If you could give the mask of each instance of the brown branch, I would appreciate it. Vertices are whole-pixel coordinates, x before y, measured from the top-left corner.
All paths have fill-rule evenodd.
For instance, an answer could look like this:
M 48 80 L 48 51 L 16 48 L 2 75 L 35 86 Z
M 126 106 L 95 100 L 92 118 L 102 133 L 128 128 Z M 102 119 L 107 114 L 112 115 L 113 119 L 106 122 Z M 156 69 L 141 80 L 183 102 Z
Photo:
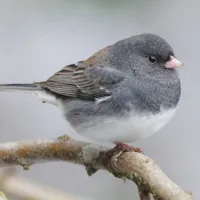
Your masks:
M 138 186 L 143 188 L 159 200 L 193 200 L 192 196 L 184 191 L 177 185 L 168 178 L 152 159 L 140 153 L 132 152 L 124 152 L 116 150 L 117 151 L 109 151 L 109 146 L 101 146 L 96 144 L 92 144 L 71 139 L 67 137 L 61 137 L 57 139 L 35 141 L 13 142 L 5 144 L 0 144 L 0 166 L 9 165 L 20 165 L 24 167 L 24 169 L 28 169 L 30 165 L 43 162 L 60 160 L 85 165 L 89 175 L 100 169 L 103 169 L 108 171 L 120 178 L 126 178 L 135 182 Z

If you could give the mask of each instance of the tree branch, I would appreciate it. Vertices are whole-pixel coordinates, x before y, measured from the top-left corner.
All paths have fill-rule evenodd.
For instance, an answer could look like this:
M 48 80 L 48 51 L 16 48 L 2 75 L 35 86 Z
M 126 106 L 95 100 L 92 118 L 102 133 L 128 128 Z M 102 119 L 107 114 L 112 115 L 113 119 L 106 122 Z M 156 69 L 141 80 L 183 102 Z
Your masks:
M 0 166 L 11 165 L 20 165 L 24 167 L 24 169 L 29 169 L 30 165 L 43 162 L 62 160 L 84 165 L 89 175 L 90 175 L 100 169 L 106 170 L 120 178 L 125 178 L 133 181 L 140 187 L 152 194 L 156 198 L 160 200 L 193 200 L 192 196 L 184 191 L 177 185 L 168 178 L 152 159 L 140 153 L 132 152 L 124 152 L 117 149 L 110 151 L 110 147 L 78 141 L 71 139 L 66 136 L 64 136 L 57 139 L 34 141 L 11 142 L 4 144 L 0 144 Z

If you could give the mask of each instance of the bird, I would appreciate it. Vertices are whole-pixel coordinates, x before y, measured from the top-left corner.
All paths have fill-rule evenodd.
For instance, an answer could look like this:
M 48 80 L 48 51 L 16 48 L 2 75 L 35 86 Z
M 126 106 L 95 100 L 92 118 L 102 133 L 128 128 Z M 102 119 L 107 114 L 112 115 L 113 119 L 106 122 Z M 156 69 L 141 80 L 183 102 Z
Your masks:
M 88 58 L 79 62 L 65 66 L 45 81 L 22 84 L 0 84 L 0 91 L 21 91 L 36 95 L 44 102 L 52 104 L 58 107 L 64 117 L 75 131 L 82 136 L 98 143 L 115 144 L 125 148 L 136 141 L 144 139 L 156 133 L 169 122 L 176 112 L 181 94 L 181 84 L 177 68 L 181 67 L 183 64 L 175 55 L 174 51 L 170 44 L 163 38 L 153 33 L 141 33 L 121 40 L 110 45 L 98 51 Z

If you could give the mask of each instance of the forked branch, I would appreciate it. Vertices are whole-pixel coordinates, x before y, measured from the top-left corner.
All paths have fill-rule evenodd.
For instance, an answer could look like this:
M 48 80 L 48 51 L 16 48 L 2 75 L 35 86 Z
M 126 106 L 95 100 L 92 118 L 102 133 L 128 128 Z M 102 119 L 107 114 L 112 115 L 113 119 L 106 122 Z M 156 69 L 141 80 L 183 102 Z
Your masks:
M 11 142 L 4 144 L 0 144 L 0 166 L 11 165 L 21 165 L 25 169 L 29 169 L 29 166 L 38 163 L 60 160 L 58 161 L 66 161 L 83 165 L 85 166 L 89 175 L 90 175 L 100 169 L 108 171 L 116 176 L 115 177 L 128 179 L 135 182 L 142 191 L 140 189 L 142 200 L 142 196 L 146 191 L 146 198 L 150 192 L 156 199 L 163 200 L 193 200 L 192 196 L 183 190 L 165 175 L 152 159 L 140 153 L 132 152 L 124 152 L 120 150 L 110 151 L 111 147 L 88 143 L 74 140 L 66 136 L 55 139 L 33 141 Z

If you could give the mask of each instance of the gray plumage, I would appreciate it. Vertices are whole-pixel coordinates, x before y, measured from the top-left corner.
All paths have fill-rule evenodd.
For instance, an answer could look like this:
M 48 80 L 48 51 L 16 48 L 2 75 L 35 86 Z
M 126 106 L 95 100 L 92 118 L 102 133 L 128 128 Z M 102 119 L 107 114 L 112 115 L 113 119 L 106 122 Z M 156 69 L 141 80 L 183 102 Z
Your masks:
M 141 34 L 120 41 L 101 50 L 86 60 L 76 64 L 68 65 L 48 79 L 47 81 L 30 84 L 24 84 L 0 85 L 0 90 L 27 90 L 40 96 L 42 92 L 46 97 L 42 97 L 43 100 L 54 104 L 60 107 L 65 117 L 76 131 L 81 134 L 94 140 L 106 142 L 131 142 L 148 136 L 160 129 L 168 120 L 163 117 L 162 126 L 151 116 L 161 116 L 162 113 L 172 110 L 176 108 L 180 97 L 181 90 L 180 81 L 175 68 L 166 68 L 166 65 L 174 55 L 172 47 L 161 37 L 151 34 Z M 120 120 L 124 121 L 120 127 L 128 127 L 128 134 L 121 132 L 115 134 L 114 125 L 119 129 Z M 149 125 L 143 130 L 142 125 L 133 124 L 142 122 Z M 148 116 L 152 119 L 147 124 L 145 120 Z M 152 125 L 152 133 L 146 133 Z M 141 134 L 140 138 L 140 129 L 142 129 Z M 133 130 L 130 129 L 133 125 Z M 50 101 L 48 97 L 51 97 Z

